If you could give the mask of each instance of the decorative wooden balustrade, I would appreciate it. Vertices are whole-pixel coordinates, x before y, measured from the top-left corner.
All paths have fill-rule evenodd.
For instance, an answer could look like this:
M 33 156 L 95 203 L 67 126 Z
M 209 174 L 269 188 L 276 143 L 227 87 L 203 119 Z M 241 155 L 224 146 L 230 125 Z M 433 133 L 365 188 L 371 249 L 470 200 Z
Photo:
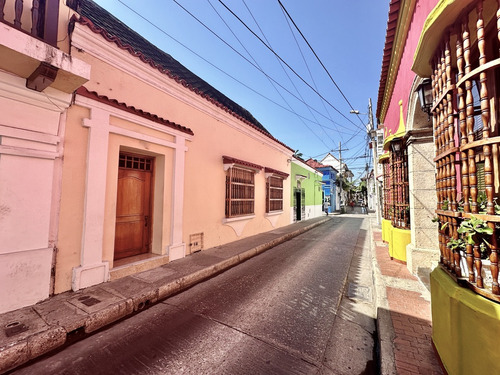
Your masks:
M 390 160 L 389 164 L 390 168 L 390 179 L 392 196 L 391 199 L 391 223 L 393 227 L 403 229 L 410 229 L 409 200 L 408 164 L 407 149 L 401 141 L 397 141 L 400 145 L 400 150 L 393 150 L 390 154 Z
M 500 0 L 496 17 L 485 27 L 483 12 L 483 0 L 479 0 L 447 33 L 434 56 L 432 81 L 433 97 L 432 117 L 435 141 L 436 187 L 438 204 L 440 263 L 458 282 L 493 300 L 500 301 L 498 250 L 500 231 L 500 206 L 496 206 L 500 193 L 500 173 L 499 158 L 500 136 L 498 100 L 500 96 Z M 472 223 L 483 223 L 489 230 L 485 233 L 479 230 L 469 237 L 471 244 L 460 227 Z M 475 30 L 468 30 L 471 24 L 475 25 Z M 452 54 L 452 44 L 456 50 Z
M 0 22 L 7 24 L 51 45 L 57 48 L 57 37 L 59 10 L 59 0 L 34 0 L 30 1 L 16 0 L 0 0 Z
M 392 213 L 393 209 L 392 208 L 391 177 L 391 172 L 390 166 L 389 159 L 385 159 L 382 161 L 383 175 L 384 180 L 383 187 L 383 218 L 386 220 L 392 220 Z

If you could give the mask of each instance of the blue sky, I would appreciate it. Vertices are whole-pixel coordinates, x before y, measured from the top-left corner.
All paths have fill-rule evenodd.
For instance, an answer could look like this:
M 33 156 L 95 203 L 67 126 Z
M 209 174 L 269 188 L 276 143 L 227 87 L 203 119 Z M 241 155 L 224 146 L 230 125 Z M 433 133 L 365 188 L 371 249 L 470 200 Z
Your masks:
M 319 160 L 329 152 L 338 157 L 339 142 L 342 144 L 342 157 L 357 178 L 364 173 L 365 163 L 373 164 L 371 154 L 367 147 L 366 126 L 369 121 L 368 116 L 349 114 L 352 108 L 368 113 L 368 99 L 372 99 L 373 110 L 375 114 L 389 4 L 389 0 L 281 0 L 282 7 L 278 0 L 94 0 L 100 5 L 157 46 L 168 53 L 196 74 L 252 113 L 276 138 L 303 154 L 304 159 L 311 157 Z

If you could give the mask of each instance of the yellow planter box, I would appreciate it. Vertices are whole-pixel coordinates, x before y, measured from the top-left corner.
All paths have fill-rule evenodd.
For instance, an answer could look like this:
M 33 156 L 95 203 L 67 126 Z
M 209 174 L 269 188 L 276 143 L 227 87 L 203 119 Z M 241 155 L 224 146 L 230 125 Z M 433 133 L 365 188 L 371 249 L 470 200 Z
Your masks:
M 395 228 L 391 226 L 390 229 L 389 254 L 392 258 L 400 261 L 407 262 L 406 251 L 406 246 L 411 243 L 411 230 Z
M 432 323 L 432 339 L 444 366 L 450 375 L 469 374 L 489 374 L 498 373 L 500 364 L 498 346 L 500 334 L 500 305 L 476 294 L 470 290 L 459 286 L 441 268 L 436 268 L 431 274 L 431 293 Z

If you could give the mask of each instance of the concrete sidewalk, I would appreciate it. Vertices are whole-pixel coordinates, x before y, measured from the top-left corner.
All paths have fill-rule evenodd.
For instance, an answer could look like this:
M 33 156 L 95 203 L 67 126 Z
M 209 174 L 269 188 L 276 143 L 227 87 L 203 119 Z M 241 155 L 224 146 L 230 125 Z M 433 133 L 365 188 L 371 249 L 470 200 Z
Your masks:
M 372 253 L 374 264 L 374 275 L 377 298 L 377 329 L 379 337 L 381 374 L 417 375 L 422 374 L 428 375 L 437 374 L 443 374 L 438 357 L 432 346 L 431 335 L 432 330 L 430 300 L 430 293 L 419 279 L 410 273 L 405 264 L 390 258 L 387 244 L 383 242 L 380 226 L 376 226 L 376 222 L 372 218 Z
M 35 305 L 0 315 L 0 372 L 2 374 L 44 354 L 68 344 L 126 317 L 139 312 L 147 306 L 167 298 L 319 225 L 331 219 L 334 214 L 304 221 L 197 253 L 154 269 L 75 292 L 65 292 Z M 376 226 L 374 214 L 362 215 L 370 221 L 368 255 L 364 251 L 358 254 L 363 258 L 371 258 L 377 319 L 381 374 L 442 374 L 438 360 L 432 348 L 431 336 L 430 294 L 418 279 L 410 274 L 405 265 L 390 259 L 387 246 L 381 239 L 381 229 Z M 353 292 L 346 288 L 346 296 Z
M 35 305 L 0 315 L 0 359 L 0 375 L 44 354 L 61 347 L 91 333 L 138 312 L 146 307 L 194 285 L 234 266 L 260 253 L 303 233 L 331 219 L 333 214 L 299 222 L 274 230 L 200 252 L 157 268 L 91 287 L 75 292 L 67 292 L 57 295 Z

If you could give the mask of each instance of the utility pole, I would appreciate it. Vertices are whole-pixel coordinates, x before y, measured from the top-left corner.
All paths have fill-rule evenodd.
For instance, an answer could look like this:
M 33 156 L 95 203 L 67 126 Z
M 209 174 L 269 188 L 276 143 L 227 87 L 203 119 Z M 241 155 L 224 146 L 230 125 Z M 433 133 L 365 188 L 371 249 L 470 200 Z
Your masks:
M 371 140 L 372 144 L 373 160 L 374 180 L 376 196 L 376 216 L 377 224 L 380 225 L 381 223 L 381 211 L 379 191 L 377 178 L 378 174 L 378 166 L 377 143 L 377 134 L 375 128 L 374 130 L 374 126 L 371 97 L 369 99 L 369 122 L 370 126 L 369 133 Z
M 341 177 L 342 173 L 342 157 L 341 150 L 342 152 L 341 143 L 339 140 L 339 179 L 340 183 L 339 185 L 340 191 L 340 195 L 339 193 L 341 204 L 342 202 L 342 181 Z M 341 205 L 341 212 L 342 210 L 342 203 Z M 344 201 L 344 207 L 345 205 L 346 201 L 345 203 Z

